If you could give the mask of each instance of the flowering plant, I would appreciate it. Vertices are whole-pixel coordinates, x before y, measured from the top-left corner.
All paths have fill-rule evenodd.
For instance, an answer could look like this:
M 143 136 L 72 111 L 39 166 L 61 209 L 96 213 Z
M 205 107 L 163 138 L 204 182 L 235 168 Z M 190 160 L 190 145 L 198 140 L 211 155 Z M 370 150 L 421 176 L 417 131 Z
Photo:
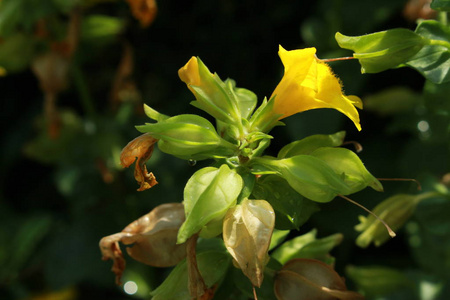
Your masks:
M 145 105 L 146 115 L 155 122 L 135 127 L 144 134 L 130 142 L 122 151 L 121 160 L 123 166 L 128 167 L 135 161 L 135 177 L 140 186 L 139 191 L 151 188 L 157 183 L 153 173 L 148 173 L 144 162 L 150 158 L 156 144 L 161 151 L 179 158 L 193 161 L 213 159 L 212 165 L 197 170 L 187 182 L 183 195 L 184 215 L 177 218 L 160 215 L 160 219 L 154 218 L 155 225 L 147 225 L 139 230 L 129 231 L 131 224 L 120 233 L 104 238 L 100 243 L 104 259 L 113 259 L 118 283 L 125 266 L 118 242 L 135 243 L 133 248 L 144 249 L 153 243 L 166 251 L 173 251 L 174 259 L 169 262 L 177 266 L 162 285 L 151 293 L 155 299 L 211 299 L 216 289 L 220 288 L 232 262 L 248 279 L 250 289 L 260 288 L 260 297 L 286 299 L 298 289 L 304 289 L 303 279 L 297 279 L 299 269 L 281 268 L 287 257 L 301 260 L 290 264 L 321 270 L 319 278 L 312 278 L 309 295 L 322 296 L 322 289 L 328 289 L 330 294 L 343 299 L 357 299 L 360 295 L 347 291 L 343 281 L 323 283 L 322 278 L 340 278 L 331 267 L 333 261 L 327 253 L 337 242 L 324 252 L 319 250 L 320 240 L 316 240 L 317 253 L 305 257 L 300 253 L 283 254 L 283 245 L 278 248 L 276 258 L 270 258 L 269 250 L 277 246 L 291 229 L 297 229 L 319 210 L 318 203 L 330 202 L 337 196 L 349 195 L 368 187 L 382 192 L 383 186 L 366 168 L 355 153 L 343 147 L 345 132 L 326 135 L 314 135 L 284 146 L 275 157 L 262 155 L 274 137 L 268 134 L 282 119 L 307 110 L 322 108 L 333 108 L 344 114 L 361 130 L 357 108 L 363 108 L 359 97 L 343 95 L 341 84 L 328 65 L 316 57 L 316 48 L 287 51 L 280 46 L 279 53 L 285 69 L 284 75 L 269 100 L 265 99 L 257 109 L 257 96 L 251 91 L 237 87 L 232 79 L 222 80 L 216 73 L 212 74 L 199 57 L 193 57 L 179 71 L 179 76 L 196 98 L 191 104 L 204 111 L 215 119 L 215 125 L 200 115 L 186 114 L 169 117 Z M 176 226 L 176 240 L 167 239 L 168 245 L 163 245 L 155 228 L 163 221 L 167 223 L 164 228 Z M 151 265 L 167 265 L 167 259 L 149 261 L 146 251 L 134 251 L 132 257 Z M 185 251 L 187 259 L 179 262 L 180 251 Z M 181 286 L 175 279 L 181 277 L 187 283 Z M 298 282 L 293 287 L 285 282 Z M 275 283 L 275 291 L 267 286 Z M 214 257 L 214 267 L 208 265 Z M 209 251 L 201 251 L 205 246 Z M 129 239 L 137 234 L 138 238 Z M 208 249 L 214 244 L 214 250 Z M 312 261 L 301 261 L 307 258 Z

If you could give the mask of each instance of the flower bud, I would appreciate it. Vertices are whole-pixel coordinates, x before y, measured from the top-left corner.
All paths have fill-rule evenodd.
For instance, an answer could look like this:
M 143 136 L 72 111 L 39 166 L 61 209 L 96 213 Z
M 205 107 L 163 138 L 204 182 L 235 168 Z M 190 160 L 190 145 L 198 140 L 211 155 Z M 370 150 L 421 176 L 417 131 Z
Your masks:
M 196 98 L 196 101 L 192 102 L 193 105 L 205 111 L 215 118 L 226 123 L 234 124 L 241 121 L 241 115 L 236 97 L 219 77 L 217 74 L 212 74 L 203 62 L 197 57 L 192 57 L 185 66 L 179 69 L 178 73 L 181 80 L 186 83 L 188 87 Z
M 136 260 L 145 264 L 157 267 L 166 267 L 175 265 L 186 256 L 185 244 L 176 244 L 178 231 L 184 220 L 184 206 L 180 203 L 161 204 L 155 208 L 149 213 L 143 216 L 126 227 L 121 232 L 102 238 L 100 242 L 100 247 L 104 260 L 113 259 L 113 265 L 112 271 L 116 274 L 116 283 L 120 284 L 121 276 L 125 268 L 125 261 L 119 245 L 119 241 L 126 245 L 134 245 L 127 248 L 127 253 Z
M 234 259 L 234 262 L 250 280 L 254 286 L 259 287 L 262 285 L 264 268 L 269 259 L 268 255 L 268 251 L 275 222 L 275 214 L 272 208 L 268 202 L 264 200 L 252 200 L 244 199 L 241 204 L 229 210 L 223 222 L 223 238 L 227 249 Z

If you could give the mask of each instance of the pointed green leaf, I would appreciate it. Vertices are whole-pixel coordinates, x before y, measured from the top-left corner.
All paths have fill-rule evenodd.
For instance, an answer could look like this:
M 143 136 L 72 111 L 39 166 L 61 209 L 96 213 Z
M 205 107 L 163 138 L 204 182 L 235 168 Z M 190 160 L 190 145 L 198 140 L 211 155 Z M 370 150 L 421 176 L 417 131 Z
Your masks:
M 318 158 L 323 161 L 336 172 L 335 173 L 343 177 L 344 180 L 350 189 L 350 193 L 355 193 L 363 189 L 368 186 L 372 187 L 375 191 L 383 191 L 383 188 L 381 184 L 374 176 L 370 174 L 356 154 L 348 149 L 342 148 L 323 147 L 318 149 L 311 153 L 310 155 Z
M 340 47 L 354 51 L 353 57 L 357 58 L 361 65 L 361 69 L 362 73 L 377 73 L 388 69 L 397 67 L 401 64 L 405 62 L 414 55 L 426 44 L 426 40 L 414 32 L 406 29 L 398 28 L 360 36 L 347 36 L 343 35 L 338 32 L 335 37 Z
M 280 160 L 265 158 L 253 159 L 253 170 L 256 174 L 261 170 L 266 172 L 269 170 L 275 171 L 277 175 L 283 177 L 293 189 L 308 199 L 318 202 L 324 203 L 330 201 L 339 194 L 346 195 L 352 192 L 350 188 L 344 181 L 343 178 L 339 175 L 323 161 L 315 157 L 308 155 L 300 155 L 289 158 Z
M 258 179 L 253 191 L 253 196 L 258 199 L 265 199 L 271 204 L 275 211 L 276 215 L 276 229 L 297 229 L 307 221 L 313 213 L 319 211 L 319 207 L 317 203 L 305 198 L 294 190 L 288 183 L 286 180 L 278 176 L 268 175 Z
M 330 259 L 329 253 L 333 248 L 341 243 L 343 239 L 343 235 L 338 233 L 319 239 L 316 238 L 317 230 L 313 229 L 312 231 L 303 235 L 297 237 L 284 243 L 272 253 L 272 257 L 278 260 L 281 264 L 285 264 L 288 261 L 295 258 L 302 258 L 317 259 L 327 263 L 334 262 L 334 259 Z
M 301 140 L 293 142 L 285 146 L 279 151 L 278 158 L 287 158 L 298 155 L 309 154 L 315 150 L 321 147 L 334 147 L 342 145 L 345 137 L 345 131 L 341 131 L 334 134 L 327 135 L 321 134 L 309 136 Z

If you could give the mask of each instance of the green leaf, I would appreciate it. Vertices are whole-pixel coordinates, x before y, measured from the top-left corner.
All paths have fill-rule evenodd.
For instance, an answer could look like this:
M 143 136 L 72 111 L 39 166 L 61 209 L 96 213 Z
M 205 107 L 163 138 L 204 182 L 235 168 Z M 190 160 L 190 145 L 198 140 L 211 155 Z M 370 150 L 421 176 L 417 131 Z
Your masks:
M 189 237 L 198 232 L 211 221 L 220 221 L 225 215 L 229 208 L 236 205 L 236 200 L 242 189 L 243 185 L 243 181 L 241 177 L 235 170 L 231 170 L 227 165 L 223 165 L 219 168 L 207 167 L 199 170 L 190 178 L 186 185 L 184 192 L 184 202 L 186 215 L 186 219 L 179 231 L 178 236 L 178 243 L 184 243 Z
M 22 71 L 29 66 L 33 57 L 35 49 L 36 43 L 34 39 L 30 36 L 23 34 L 19 33 L 0 41 L 0 67 L 3 67 L 8 72 L 18 72 Z
M 307 221 L 313 213 L 314 213 L 320 210 L 318 204 L 305 198 L 294 190 L 288 183 L 286 180 L 278 176 L 270 175 L 259 178 L 253 190 L 253 196 L 257 199 L 263 199 L 269 202 L 275 210 L 276 216 L 276 223 L 275 227 L 278 229 L 297 229 Z
M 334 134 L 327 135 L 321 134 L 309 136 L 301 140 L 293 142 L 285 146 L 279 151 L 278 156 L 279 159 L 292 157 L 297 155 L 308 154 L 321 147 L 334 147 L 342 145 L 345 137 L 345 131 L 341 131 Z
M 225 146 L 221 148 L 225 153 L 230 154 L 234 153 L 233 145 L 220 138 L 212 124 L 207 120 L 197 115 L 193 115 L 185 114 L 171 117 L 157 123 L 135 126 L 140 132 L 149 133 L 154 137 L 159 140 L 158 145 L 159 149 L 164 152 L 184 159 L 194 159 L 198 160 L 207 158 L 215 154 L 214 150 L 220 146 Z
M 406 29 L 398 28 L 360 36 L 347 36 L 343 35 L 338 32 L 335 37 L 338 43 L 341 48 L 349 49 L 354 51 L 353 57 L 357 58 L 361 65 L 361 69 L 362 73 L 377 73 L 388 69 L 397 67 L 405 62 L 414 55 L 428 42 L 418 34 L 412 31 Z
M 160 286 L 151 292 L 150 295 L 153 296 L 152 300 L 190 300 L 191 298 L 188 288 L 188 270 L 186 260 L 184 260 L 176 266 Z M 197 255 L 197 261 L 198 267 L 207 287 L 209 288 L 220 281 L 225 274 L 230 264 L 230 257 L 225 251 L 205 251 Z
M 323 161 L 336 172 L 335 173 L 343 177 L 344 180 L 350 189 L 350 193 L 355 193 L 363 189 L 368 186 L 372 187 L 375 191 L 383 191 L 383 188 L 380 182 L 371 174 L 370 174 L 356 154 L 348 149 L 342 148 L 323 147 L 314 151 L 311 155 L 318 158 Z
M 146 104 L 144 104 L 144 111 L 147 116 L 152 119 L 158 122 L 161 122 L 166 120 L 171 117 L 160 113 L 152 108 Z
M 431 8 L 435 10 L 446 11 L 450 11 L 450 1 L 448 0 L 433 0 L 430 5 Z
M 335 234 L 319 239 L 316 236 L 318 230 L 314 229 L 303 235 L 297 237 L 284 243 L 273 252 L 271 256 L 282 264 L 284 264 L 288 261 L 295 258 L 305 258 L 321 260 L 326 263 L 332 263 L 335 261 L 330 257 L 329 253 L 333 248 L 341 243 L 343 239 L 343 235 L 339 233 Z
M 422 74 L 427 79 L 437 84 L 450 81 L 450 74 L 449 70 L 450 66 L 450 29 L 446 26 L 434 20 L 430 20 L 426 21 L 422 21 L 417 27 L 415 32 L 424 38 L 428 40 L 428 44 L 423 47 L 419 52 L 405 62 L 405 66 L 412 67 Z
M 94 41 L 99 42 L 99 40 L 104 41 L 108 39 L 115 38 L 124 30 L 125 22 L 119 18 L 105 15 L 92 15 L 84 17 L 81 26 L 81 38 L 84 40 Z
M 414 282 L 407 277 L 403 271 L 398 270 L 382 266 L 363 266 L 365 267 L 347 266 L 346 271 L 349 278 L 355 283 L 359 290 L 364 291 L 364 295 L 372 298 L 385 297 L 391 293 L 402 288 L 407 288 L 412 289 L 414 286 Z
M 421 95 L 410 88 L 403 86 L 394 86 L 381 91 L 375 94 L 364 97 L 364 109 L 366 110 L 373 111 L 383 116 L 392 115 L 396 115 L 402 113 L 409 113 L 415 109 L 419 104 L 421 99 Z
M 300 155 L 289 158 L 279 160 L 267 158 L 263 158 L 253 159 L 252 172 L 260 174 L 260 171 L 267 173 L 273 171 L 279 176 L 283 177 L 295 191 L 307 198 L 317 202 L 325 203 L 330 201 L 339 194 L 345 195 L 351 193 L 351 190 L 340 176 L 322 160 L 309 155 Z

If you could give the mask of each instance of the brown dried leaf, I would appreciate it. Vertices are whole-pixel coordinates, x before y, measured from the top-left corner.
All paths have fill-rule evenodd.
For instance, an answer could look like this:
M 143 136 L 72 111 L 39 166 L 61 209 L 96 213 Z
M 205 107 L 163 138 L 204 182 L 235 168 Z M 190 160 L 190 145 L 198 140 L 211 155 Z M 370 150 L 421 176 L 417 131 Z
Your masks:
M 276 273 L 274 284 L 274 288 L 275 294 L 278 300 L 296 299 L 321 299 L 326 300 L 330 299 L 357 300 L 364 299 L 364 297 L 356 292 L 348 291 L 343 278 L 338 275 L 330 266 L 320 261 L 312 259 L 293 259 L 286 263 L 281 270 Z
M 153 138 L 150 134 L 146 133 L 130 141 L 123 149 L 120 156 L 120 162 L 123 167 L 128 167 L 136 161 L 135 167 L 134 174 L 136 180 L 140 185 L 139 191 L 143 191 L 152 187 L 158 183 L 152 172 L 148 173 L 145 163 L 151 156 L 154 148 L 154 144 L 159 140 Z
M 140 22 L 142 27 L 147 27 L 152 23 L 156 16 L 157 10 L 157 5 L 155 0 L 127 0 L 130 6 L 133 16 Z
M 104 260 L 113 259 L 113 265 L 112 270 L 116 275 L 116 283 L 120 285 L 120 279 L 125 268 L 125 261 L 119 246 L 119 242 L 128 245 L 133 244 L 132 247 L 127 248 L 127 253 L 134 259 L 145 264 L 157 267 L 167 267 L 175 265 L 186 256 L 186 248 L 185 244 L 176 244 L 178 231 L 185 218 L 183 203 L 177 203 L 161 204 L 155 208 L 149 213 L 128 225 L 121 232 L 102 238 L 100 242 L 100 247 Z

